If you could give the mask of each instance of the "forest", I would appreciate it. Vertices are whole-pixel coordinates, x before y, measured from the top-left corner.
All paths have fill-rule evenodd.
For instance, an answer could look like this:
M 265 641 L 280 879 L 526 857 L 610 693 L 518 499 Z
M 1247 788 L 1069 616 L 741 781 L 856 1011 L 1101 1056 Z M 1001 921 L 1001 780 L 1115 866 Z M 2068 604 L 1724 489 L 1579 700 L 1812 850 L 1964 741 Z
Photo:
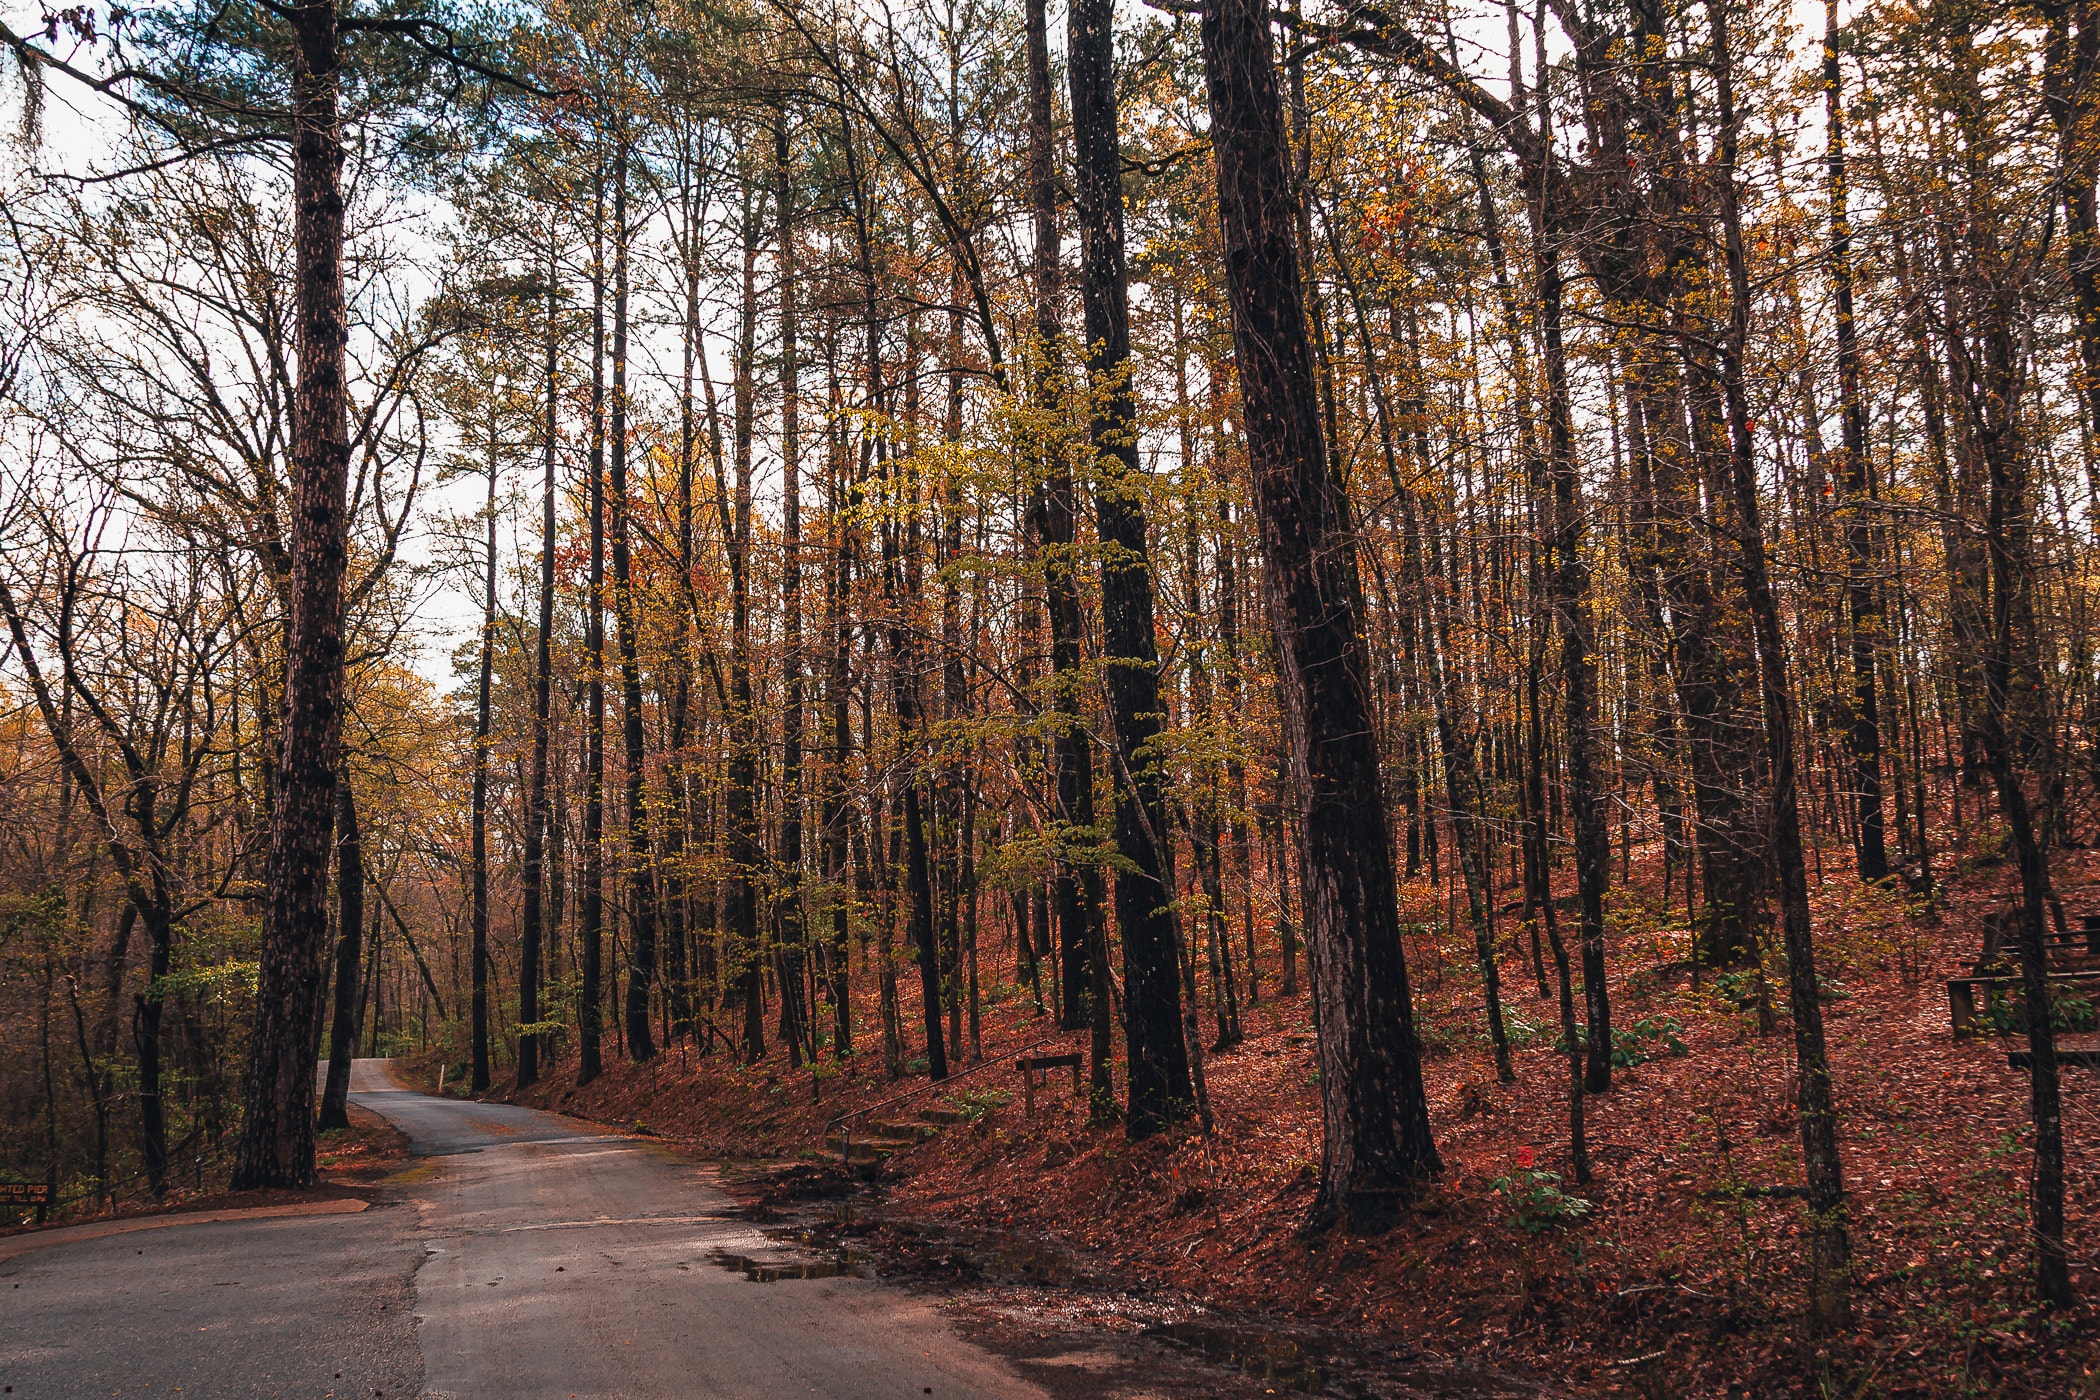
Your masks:
M 762 1157 L 832 1161 L 899 1095 L 978 1123 L 867 1164 L 900 1202 L 1084 1244 L 1146 1277 L 1459 1353 L 1488 1343 L 1601 1393 L 2070 1394 L 2093 1382 L 2100 864 L 2100 9 L 2087 0 L 1288 0 L 890 0 L 176 1 L 0 13 L 0 444 L 0 1181 L 43 1182 L 68 1220 L 227 1190 L 310 1187 L 345 1117 L 351 1058 L 391 1056 L 439 1092 L 511 1098 Z M 1020 1113 L 1015 1054 L 1075 1054 L 1070 1102 Z M 1683 1389 L 1642 1389 L 1640 1362 L 1683 1333 Z

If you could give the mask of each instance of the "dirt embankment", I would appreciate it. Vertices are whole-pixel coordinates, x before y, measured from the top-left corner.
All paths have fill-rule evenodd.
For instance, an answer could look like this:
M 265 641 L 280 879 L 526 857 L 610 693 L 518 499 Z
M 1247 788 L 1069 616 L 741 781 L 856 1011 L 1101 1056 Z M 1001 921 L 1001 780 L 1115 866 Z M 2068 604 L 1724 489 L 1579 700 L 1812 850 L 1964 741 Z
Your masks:
M 2026 1083 L 2000 1039 L 1952 1040 L 1943 981 L 1973 963 L 1984 899 L 1981 875 L 1934 920 L 1914 918 L 1895 900 L 1827 885 L 1817 915 L 1853 1240 L 1854 1328 L 1839 1337 L 1810 1338 L 1802 1320 L 1804 1207 L 1788 1022 L 1764 1034 L 1748 980 L 1692 976 L 1682 930 L 1631 907 L 1614 918 L 1614 1016 L 1621 1061 L 1612 1091 L 1584 1102 L 1595 1179 L 1577 1185 L 1566 1156 L 1568 1105 L 1553 1002 L 1541 999 L 1522 949 L 1503 963 L 1517 1079 L 1498 1084 L 1481 1026 L 1479 982 L 1460 951 L 1410 943 L 1442 1174 L 1399 1228 L 1375 1237 L 1300 1234 L 1320 1164 L 1317 1085 L 1306 997 L 1264 999 L 1244 1009 L 1245 1042 L 1206 1060 L 1214 1131 L 1178 1131 L 1133 1145 L 1115 1127 L 1090 1127 L 1066 1088 L 1053 1088 L 1027 1115 L 1005 1050 L 1046 1033 L 1024 995 L 991 1006 L 982 1035 L 988 1066 L 940 1089 L 880 1074 L 880 1053 L 860 1055 L 849 1072 L 790 1070 L 778 1049 L 755 1066 L 677 1046 L 638 1066 L 609 1056 L 606 1075 L 580 1091 L 564 1063 L 524 1100 L 676 1141 L 748 1175 L 751 1193 L 844 1190 L 826 1128 L 841 1111 L 904 1121 L 936 1103 L 965 1120 L 881 1163 L 870 1245 L 887 1267 L 990 1287 L 1037 1281 L 1102 1300 L 1120 1318 L 1232 1318 L 1304 1352 L 1331 1345 L 1395 1364 L 1488 1368 L 1591 1394 L 2100 1394 L 2099 1312 L 2090 1303 L 2061 1318 L 2033 1309 L 2025 1206 L 2030 1161 Z M 2082 1294 L 2100 1286 L 2100 1101 L 2073 1069 L 2065 1081 L 2072 1256 Z

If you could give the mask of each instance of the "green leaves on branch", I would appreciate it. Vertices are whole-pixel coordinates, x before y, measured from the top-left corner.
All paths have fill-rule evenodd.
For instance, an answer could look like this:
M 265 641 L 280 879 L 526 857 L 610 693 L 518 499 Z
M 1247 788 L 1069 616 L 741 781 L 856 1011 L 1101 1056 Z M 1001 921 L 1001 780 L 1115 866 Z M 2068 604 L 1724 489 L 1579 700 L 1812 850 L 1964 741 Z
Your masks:
M 1490 1182 L 1490 1187 L 1499 1194 L 1510 1211 L 1509 1223 L 1533 1235 L 1570 1225 L 1590 1211 L 1592 1203 L 1584 1198 L 1568 1195 L 1561 1191 L 1558 1173 L 1534 1169 L 1534 1151 L 1527 1147 L 1518 1150 L 1515 1170 Z

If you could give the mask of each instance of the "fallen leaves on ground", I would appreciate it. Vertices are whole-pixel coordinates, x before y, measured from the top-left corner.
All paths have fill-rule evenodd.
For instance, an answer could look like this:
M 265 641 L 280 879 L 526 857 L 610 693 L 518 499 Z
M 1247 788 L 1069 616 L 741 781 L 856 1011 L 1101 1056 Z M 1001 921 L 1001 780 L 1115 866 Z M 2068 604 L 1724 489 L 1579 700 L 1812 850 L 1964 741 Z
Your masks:
M 1010 1048 L 1050 1033 L 1025 991 L 1002 985 L 982 1024 L 986 1066 L 946 1087 L 881 1075 L 879 1046 L 843 1075 L 788 1070 L 778 1047 L 756 1066 L 678 1046 L 575 1091 L 560 1064 L 532 1100 L 607 1123 L 646 1128 L 719 1157 L 798 1160 L 808 1194 L 841 1185 L 827 1122 L 848 1109 L 880 1122 L 943 1103 L 971 1117 L 883 1165 L 884 1214 L 1055 1250 L 1123 1288 L 1358 1333 L 1469 1363 L 1518 1369 L 1591 1394 L 2059 1395 L 2100 1392 L 2099 1310 L 2089 1303 L 2060 1318 L 2034 1309 L 2026 1205 L 2031 1158 L 2026 1076 L 2008 1067 L 2006 1039 L 1952 1040 L 1943 981 L 1974 962 L 1982 907 L 2003 872 L 1977 871 L 1935 912 L 1830 878 L 1818 898 L 1818 937 L 1854 1246 L 1853 1329 L 1813 1339 L 1805 1326 L 1803 1181 L 1783 994 L 1769 1035 L 1738 984 L 1693 983 L 1686 933 L 1656 910 L 1626 901 L 1613 911 L 1614 1025 L 1670 1024 L 1641 1043 L 1653 1056 L 1616 1072 L 1612 1092 L 1584 1100 L 1594 1180 L 1578 1185 L 1567 1157 L 1567 1078 L 1554 1001 L 1541 998 L 1512 917 L 1499 928 L 1517 1080 L 1497 1084 L 1466 944 L 1409 938 L 1432 1114 L 1444 1169 L 1399 1227 L 1376 1237 L 1301 1234 L 1322 1158 L 1308 998 L 1277 998 L 1274 957 L 1262 969 L 1261 1000 L 1242 1009 L 1245 1042 L 1205 1063 L 1215 1131 L 1179 1130 L 1133 1145 L 1115 1128 L 1091 1128 L 1065 1080 L 1024 1113 Z M 2100 1083 L 2076 1068 L 2064 1076 L 2071 1258 L 2081 1294 L 2100 1284 L 2094 1264 Z M 1520 1154 L 1590 1208 L 1565 1224 L 1521 1229 L 1499 1182 L 1521 1171 Z M 2081 891 L 2084 855 L 2060 860 L 2059 888 Z M 1417 884 L 1408 897 L 1433 911 L 1442 892 Z

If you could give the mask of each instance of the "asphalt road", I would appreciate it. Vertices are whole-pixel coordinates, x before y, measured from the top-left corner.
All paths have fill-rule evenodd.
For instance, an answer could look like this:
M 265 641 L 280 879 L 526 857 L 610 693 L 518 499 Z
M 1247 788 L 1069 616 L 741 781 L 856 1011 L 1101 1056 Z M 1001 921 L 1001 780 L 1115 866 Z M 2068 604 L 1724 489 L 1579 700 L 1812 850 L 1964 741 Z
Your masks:
M 768 1258 L 782 1247 L 732 1216 L 732 1202 L 695 1166 L 644 1140 L 610 1136 L 534 1110 L 433 1098 L 396 1088 L 379 1061 L 357 1061 L 352 1098 L 406 1131 L 419 1162 L 372 1208 L 354 1214 L 214 1221 L 59 1243 L 0 1261 L 0 1394 L 27 1397 L 183 1396 L 436 1397 L 483 1400 L 799 1397 L 1043 1397 L 1046 1393 L 962 1337 L 922 1298 L 863 1278 L 794 1278 L 763 1284 L 716 1261 L 723 1255 Z

